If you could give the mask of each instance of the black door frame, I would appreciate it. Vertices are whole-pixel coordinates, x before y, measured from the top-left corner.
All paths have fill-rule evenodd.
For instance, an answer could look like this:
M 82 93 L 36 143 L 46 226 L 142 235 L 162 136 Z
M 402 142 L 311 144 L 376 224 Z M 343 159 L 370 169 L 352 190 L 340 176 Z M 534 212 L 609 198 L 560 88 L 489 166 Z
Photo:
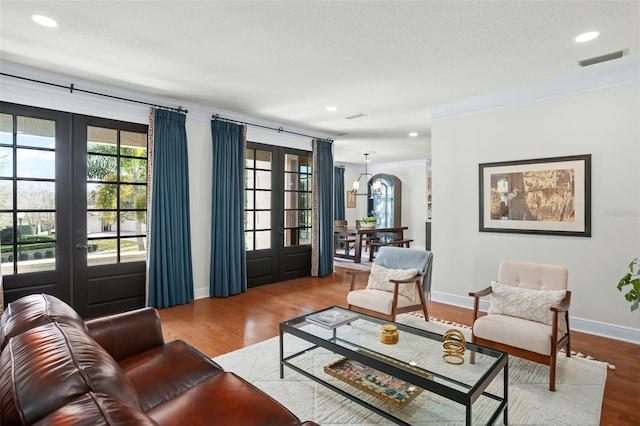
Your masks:
M 247 141 L 247 148 L 268 151 L 272 153 L 271 174 L 271 247 L 267 249 L 247 251 L 246 255 L 247 261 L 248 288 L 308 276 L 310 276 L 311 266 L 311 245 L 301 245 L 285 247 L 284 242 L 284 201 L 285 169 L 284 160 L 285 154 L 307 155 L 312 156 L 311 152 L 299 149 L 269 145 Z

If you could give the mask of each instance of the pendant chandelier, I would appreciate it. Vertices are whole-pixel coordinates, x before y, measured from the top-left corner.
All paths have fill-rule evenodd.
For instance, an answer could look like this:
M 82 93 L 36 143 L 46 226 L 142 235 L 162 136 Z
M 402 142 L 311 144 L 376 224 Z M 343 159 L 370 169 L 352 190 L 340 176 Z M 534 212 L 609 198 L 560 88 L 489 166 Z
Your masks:
M 370 191 L 361 193 L 358 193 L 360 186 L 360 181 L 364 176 L 367 183 L 371 176 L 372 178 L 372 174 L 368 172 L 368 159 L 369 153 L 364 153 L 365 159 L 365 171 L 359 175 L 358 179 L 353 183 L 351 191 L 352 195 L 372 195 L 381 193 L 382 183 L 378 180 L 377 180 L 371 184 Z

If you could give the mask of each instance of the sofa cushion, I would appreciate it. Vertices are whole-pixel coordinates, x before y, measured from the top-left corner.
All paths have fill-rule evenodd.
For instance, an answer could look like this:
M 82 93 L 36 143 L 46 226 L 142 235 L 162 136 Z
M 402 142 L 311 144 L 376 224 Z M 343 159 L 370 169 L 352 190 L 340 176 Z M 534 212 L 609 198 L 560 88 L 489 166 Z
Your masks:
M 130 380 L 138 395 L 142 410 L 146 411 L 179 395 L 211 377 L 223 372 L 223 369 L 209 358 L 182 340 L 176 340 L 161 346 L 150 350 L 120 362 L 120 366 Z
M 97 394 L 89 392 L 48 415 L 43 419 L 35 423 L 34 426 L 71 425 L 112 426 L 156 426 L 159 425 L 139 409 L 133 408 L 110 396 L 102 394 Z
M 31 329 L 11 338 L 0 354 L 0 385 L 2 421 L 3 425 L 28 424 L 35 422 L 88 392 L 102 393 L 110 395 L 125 404 L 135 408 L 139 408 L 138 398 L 130 381 L 114 360 L 85 331 L 66 324 L 51 323 Z
M 0 322 L 0 349 L 2 349 L 10 338 L 32 328 L 51 323 L 56 322 L 69 325 L 86 331 L 86 327 L 82 318 L 68 305 L 59 299 L 53 296 L 45 294 L 35 294 L 23 297 L 9 304 L 3 313 Z
M 566 296 L 566 290 L 546 291 L 548 290 L 533 290 L 492 282 L 491 304 L 488 310 L 488 314 L 498 314 L 521 318 L 537 322 L 548 325 L 552 325 L 553 317 L 554 313 L 550 309 L 551 307 L 559 304 Z M 559 315 L 558 328 L 562 334 L 566 333 L 567 327 L 563 315 Z
M 266 394 L 243 379 L 232 373 L 224 372 L 208 379 L 198 385 L 151 409 L 147 414 L 161 425 L 190 426 L 208 426 L 215 424 L 252 426 L 274 426 L 300 425 L 299 419 L 292 413 Z
M 380 290 L 390 292 L 394 291 L 395 284 L 390 282 L 389 279 L 403 280 L 412 278 L 418 274 L 418 270 L 414 268 L 410 269 L 393 269 L 387 268 L 376 263 L 374 263 L 371 268 L 368 283 L 366 289 Z M 415 300 L 415 286 L 414 282 L 409 284 L 403 284 L 399 285 L 398 293 L 410 300 Z

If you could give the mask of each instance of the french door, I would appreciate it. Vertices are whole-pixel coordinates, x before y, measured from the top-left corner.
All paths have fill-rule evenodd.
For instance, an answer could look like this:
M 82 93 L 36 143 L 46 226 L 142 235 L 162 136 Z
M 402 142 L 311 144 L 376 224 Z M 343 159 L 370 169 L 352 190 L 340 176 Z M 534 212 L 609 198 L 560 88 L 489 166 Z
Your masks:
M 2 103 L 0 115 L 0 227 L 2 231 L 2 271 L 7 302 L 27 294 L 38 293 L 52 294 L 71 304 L 85 318 L 144 306 L 146 257 L 146 210 L 147 126 L 66 113 L 6 103 Z
M 248 142 L 245 166 L 245 233 L 248 283 L 249 287 L 293 279 L 310 275 L 311 267 L 311 193 L 312 157 L 311 152 Z

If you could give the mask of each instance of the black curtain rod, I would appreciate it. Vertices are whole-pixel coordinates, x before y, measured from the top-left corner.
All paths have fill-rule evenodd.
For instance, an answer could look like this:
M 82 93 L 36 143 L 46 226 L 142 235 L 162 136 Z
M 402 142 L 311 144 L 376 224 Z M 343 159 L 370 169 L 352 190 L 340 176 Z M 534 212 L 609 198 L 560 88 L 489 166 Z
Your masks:
M 322 138 L 310 135 L 300 133 L 286 130 L 282 127 L 276 128 L 263 125 L 245 122 L 240 121 L 228 118 L 222 117 L 218 114 L 212 115 L 212 119 L 217 120 L 221 120 L 236 123 L 242 125 L 249 125 L 270 130 L 276 131 L 279 133 L 286 133 L 304 137 L 307 137 L 312 139 L 316 139 L 325 140 L 333 144 L 333 140 L 329 138 Z
M 100 96 L 108 98 L 131 102 L 174 111 L 186 114 L 189 112 L 181 107 L 176 108 L 153 104 L 151 103 L 112 95 L 76 88 L 73 83 L 68 86 L 29 78 L 5 73 L 0 73 L 0 75 L 27 81 L 51 86 L 66 89 L 73 93 L 74 91 L 84 93 Z

